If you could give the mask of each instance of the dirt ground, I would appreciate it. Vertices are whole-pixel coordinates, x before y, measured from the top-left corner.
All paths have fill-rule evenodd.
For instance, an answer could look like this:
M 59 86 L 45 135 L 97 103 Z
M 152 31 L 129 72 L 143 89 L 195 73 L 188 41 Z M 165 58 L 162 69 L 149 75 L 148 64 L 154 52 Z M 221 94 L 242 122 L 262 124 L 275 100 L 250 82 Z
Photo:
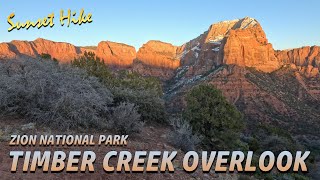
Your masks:
M 25 134 L 29 135 L 38 134 L 70 134 L 70 133 L 55 131 L 47 131 L 44 129 L 38 129 L 18 118 L 0 118 L 0 135 L 1 139 L 0 144 L 0 179 L 79 179 L 115 179 L 119 180 L 126 179 L 142 179 L 149 180 L 172 179 L 178 180 L 195 179 L 238 179 L 237 174 L 219 174 L 212 172 L 203 174 L 200 169 L 193 173 L 188 173 L 183 170 L 182 165 L 183 152 L 172 147 L 168 142 L 169 127 L 160 127 L 146 126 L 141 133 L 133 136 L 129 136 L 128 141 L 128 145 L 124 147 L 98 146 L 85 146 L 59 147 L 55 146 L 51 147 L 45 147 L 33 146 L 29 147 L 13 146 L 9 146 L 8 135 L 11 134 Z M 33 151 L 56 151 L 61 150 L 65 152 L 73 150 L 83 151 L 90 150 L 95 152 L 97 158 L 94 165 L 95 169 L 95 173 L 68 173 L 64 172 L 60 173 L 43 173 L 41 169 L 37 169 L 35 173 L 23 173 L 21 169 L 23 165 L 23 161 L 19 161 L 18 166 L 18 170 L 15 174 L 10 172 L 12 162 L 12 158 L 9 157 L 10 152 L 15 150 L 24 151 L 30 150 Z M 175 173 L 106 173 L 103 169 L 102 163 L 104 157 L 107 152 L 113 150 L 120 151 L 127 150 L 132 152 L 140 150 L 147 151 L 157 150 L 158 151 L 178 151 L 177 157 L 175 158 L 174 163 Z M 101 134 L 109 134 L 106 132 L 98 133 L 90 132 L 86 132 L 86 134 L 94 134 L 97 136 Z M 111 164 L 115 164 L 116 160 L 114 157 L 114 162 L 111 161 Z M 79 134 L 81 133 L 71 132 L 71 134 Z

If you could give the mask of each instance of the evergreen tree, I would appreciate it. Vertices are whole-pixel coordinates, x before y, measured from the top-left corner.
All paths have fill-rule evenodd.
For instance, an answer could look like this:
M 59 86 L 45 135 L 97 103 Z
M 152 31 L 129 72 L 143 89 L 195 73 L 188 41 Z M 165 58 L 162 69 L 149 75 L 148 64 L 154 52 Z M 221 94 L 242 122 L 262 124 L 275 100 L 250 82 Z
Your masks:
M 203 146 L 209 148 L 215 148 L 220 150 L 224 149 L 228 149 L 239 148 L 240 142 L 240 138 L 239 134 L 244 126 L 241 113 L 232 105 L 228 102 L 221 92 L 210 85 L 200 85 L 191 90 L 191 92 L 186 96 L 187 106 L 183 114 L 184 118 L 189 121 L 194 131 L 202 136 L 203 136 Z

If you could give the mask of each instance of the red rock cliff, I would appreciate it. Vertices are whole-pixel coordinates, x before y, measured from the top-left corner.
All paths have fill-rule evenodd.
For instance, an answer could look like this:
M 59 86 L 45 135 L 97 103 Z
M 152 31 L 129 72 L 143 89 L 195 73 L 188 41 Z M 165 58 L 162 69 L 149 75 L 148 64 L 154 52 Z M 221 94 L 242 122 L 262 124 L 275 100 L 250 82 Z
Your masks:
M 265 34 L 260 25 L 256 20 L 249 18 L 244 18 L 246 19 L 240 20 L 241 24 L 239 28 L 233 29 L 231 30 L 225 40 L 223 51 L 224 54 L 223 59 L 224 64 L 235 64 L 240 66 L 253 67 L 264 72 L 271 72 L 280 68 L 280 64 L 274 54 L 274 51 L 272 46 L 268 41 Z
M 136 57 L 136 52 L 135 47 L 124 44 L 107 41 L 103 41 L 98 44 L 98 46 L 96 52 L 96 56 L 100 57 L 102 59 L 106 62 L 106 64 L 118 66 L 128 66 L 132 65 L 133 61 Z
M 134 47 L 128 45 L 106 41 L 100 42 L 97 48 L 78 47 L 68 43 L 60 42 L 56 42 L 39 38 L 34 41 L 19 41 L 15 40 L 11 42 L 7 43 L 0 43 L 0 58 L 5 59 L 9 59 L 27 57 L 37 58 L 41 56 L 41 54 L 47 54 L 51 55 L 51 57 L 56 59 L 63 63 L 67 63 L 80 56 L 84 54 L 85 51 L 89 52 L 93 52 L 99 57 L 105 60 L 107 64 L 118 66 L 127 66 L 131 65 L 136 57 L 136 52 Z
M 307 46 L 305 47 L 288 50 L 286 50 L 276 51 L 276 56 L 281 63 L 286 64 L 293 64 L 295 65 L 291 67 L 297 69 L 301 72 L 308 77 L 314 77 L 318 75 L 319 74 L 320 58 L 320 48 L 319 46 L 315 46 L 309 47 L 311 46 Z
M 168 43 L 166 43 L 159 41 L 148 41 L 147 43 L 142 46 L 139 50 L 137 54 L 137 60 L 147 65 L 157 67 L 172 69 L 177 69 L 180 65 L 180 61 L 177 57 L 177 51 L 178 47 Z
M 0 57 L 7 59 L 17 58 L 25 56 L 33 57 L 34 58 L 38 57 L 42 54 L 50 54 L 52 58 L 55 58 L 62 62 L 69 62 L 79 55 L 81 54 L 81 49 L 69 43 L 55 42 L 39 38 L 34 41 L 28 42 L 30 41 L 13 41 L 9 43 L 1 43 L 0 46 Z
M 305 66 L 310 65 L 315 67 L 319 67 L 320 63 L 320 48 L 319 46 L 315 46 L 309 47 L 311 46 L 307 46 L 305 47 L 288 50 L 276 51 L 276 55 L 278 59 L 282 62 L 287 63 L 292 63 L 297 65 L 298 66 Z

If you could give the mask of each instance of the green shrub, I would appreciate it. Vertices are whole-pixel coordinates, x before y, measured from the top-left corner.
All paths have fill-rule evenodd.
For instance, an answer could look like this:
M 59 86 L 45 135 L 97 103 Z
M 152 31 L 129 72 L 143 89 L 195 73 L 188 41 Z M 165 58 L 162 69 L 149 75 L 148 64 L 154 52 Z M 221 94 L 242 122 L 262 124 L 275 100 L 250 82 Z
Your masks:
M 49 54 L 43 53 L 40 55 L 42 59 L 51 59 L 51 55 Z
M 94 53 L 88 52 L 90 53 L 85 52 L 83 56 L 77 59 L 74 59 L 71 64 L 76 67 L 86 70 L 88 73 L 89 74 L 96 77 L 101 81 L 104 83 L 110 83 L 113 79 L 113 75 L 105 64 L 104 61 L 97 57 L 96 57 Z
M 216 89 L 210 85 L 199 85 L 191 90 L 186 96 L 187 106 L 183 113 L 183 117 L 190 122 L 190 124 L 195 132 L 198 133 L 204 137 L 202 143 L 205 147 L 210 148 L 215 148 L 220 150 L 225 149 L 232 149 L 239 148 L 240 144 L 240 133 L 244 126 L 244 124 L 241 113 L 232 105 L 229 103 L 227 101 L 220 91 Z
M 259 150 L 260 146 L 258 140 L 256 138 L 252 138 L 252 140 L 251 138 L 248 144 L 249 148 L 249 150 L 256 152 L 255 151 Z

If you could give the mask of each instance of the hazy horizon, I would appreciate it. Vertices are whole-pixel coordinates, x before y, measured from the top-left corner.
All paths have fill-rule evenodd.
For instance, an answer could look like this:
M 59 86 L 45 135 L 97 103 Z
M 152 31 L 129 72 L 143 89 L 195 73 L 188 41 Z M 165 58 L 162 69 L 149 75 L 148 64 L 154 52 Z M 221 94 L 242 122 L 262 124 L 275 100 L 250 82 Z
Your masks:
M 320 2 L 314 1 L 292 3 L 291 1 L 278 1 L 258 2 L 249 0 L 240 2 L 236 1 L 231 1 L 227 4 L 222 2 L 213 2 L 205 0 L 197 1 L 186 1 L 182 3 L 167 1 L 153 1 L 139 0 L 134 2 L 130 1 L 126 1 L 108 2 L 99 0 L 95 2 L 80 2 L 74 3 L 57 0 L 53 2 L 46 2 L 45 5 L 42 1 L 36 0 L 26 3 L 10 2 L 0 7 L 1 16 L 0 27 L 0 42 L 9 42 L 13 40 L 25 40 L 32 41 L 38 38 L 42 38 L 54 41 L 71 43 L 77 46 L 97 46 L 100 41 L 110 41 L 122 43 L 133 46 L 137 49 L 150 40 L 158 40 L 176 45 L 181 45 L 197 37 L 208 29 L 210 25 L 220 21 L 238 19 L 248 16 L 257 19 L 263 28 L 270 43 L 272 43 L 274 48 L 279 50 L 297 48 L 303 46 L 307 46 L 320 45 L 320 25 L 318 22 L 320 15 L 316 13 L 319 6 Z M 55 26 L 51 28 L 32 29 L 26 30 L 24 29 L 8 32 L 9 25 L 7 22 L 7 17 L 14 12 L 15 14 L 14 22 L 24 22 L 28 20 L 34 21 L 44 17 L 51 13 L 55 13 Z M 92 24 L 72 25 L 68 28 L 58 23 L 61 8 L 66 11 L 69 9 L 78 13 L 83 7 L 85 14 L 90 13 L 94 15 Z

